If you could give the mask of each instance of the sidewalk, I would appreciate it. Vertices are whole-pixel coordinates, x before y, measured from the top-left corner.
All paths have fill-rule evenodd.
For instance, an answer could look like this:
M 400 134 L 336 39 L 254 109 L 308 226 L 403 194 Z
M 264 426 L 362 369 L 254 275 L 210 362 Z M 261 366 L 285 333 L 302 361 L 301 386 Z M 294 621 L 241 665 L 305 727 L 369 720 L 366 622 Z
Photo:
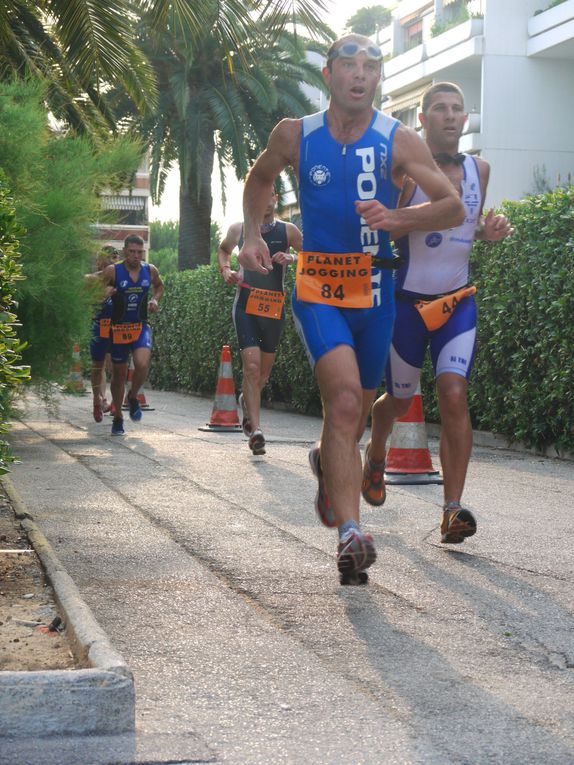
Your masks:
M 371 765 L 409 763 L 503 763 L 510 765 L 544 761 L 560 765 L 574 762 L 574 694 L 571 675 L 574 664 L 572 527 L 573 463 L 476 447 L 466 490 L 467 503 L 478 515 L 479 533 L 457 550 L 439 545 L 441 486 L 393 486 L 384 509 L 363 508 L 364 527 L 374 535 L 379 553 L 368 588 L 340 588 L 335 572 L 335 533 L 318 525 L 312 509 L 315 485 L 307 464 L 307 452 L 319 434 L 319 420 L 265 409 L 263 419 L 268 455 L 253 458 L 242 435 L 199 432 L 210 416 L 211 400 L 154 391 L 146 393 L 155 408 L 138 425 L 127 420 L 125 439 L 110 438 L 110 420 L 93 424 L 88 398 L 67 397 L 54 420 L 33 402 L 11 434 L 15 452 L 23 459 L 10 476 L 20 496 L 114 647 L 124 658 L 136 681 L 136 735 L 115 739 L 0 742 L 0 761 L 15 765 L 47 757 L 72 765 L 143 762 L 299 763 Z

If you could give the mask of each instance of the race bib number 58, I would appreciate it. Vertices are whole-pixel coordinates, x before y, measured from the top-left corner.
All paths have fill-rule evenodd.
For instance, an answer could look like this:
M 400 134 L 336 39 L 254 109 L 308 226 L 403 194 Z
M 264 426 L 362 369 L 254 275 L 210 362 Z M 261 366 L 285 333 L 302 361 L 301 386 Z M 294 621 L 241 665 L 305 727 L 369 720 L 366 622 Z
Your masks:
M 330 305 L 343 308 L 370 308 L 373 304 L 371 280 L 371 257 L 362 253 L 346 253 L 336 254 L 303 251 L 299 253 L 297 264 L 296 282 L 297 298 L 302 301 Z

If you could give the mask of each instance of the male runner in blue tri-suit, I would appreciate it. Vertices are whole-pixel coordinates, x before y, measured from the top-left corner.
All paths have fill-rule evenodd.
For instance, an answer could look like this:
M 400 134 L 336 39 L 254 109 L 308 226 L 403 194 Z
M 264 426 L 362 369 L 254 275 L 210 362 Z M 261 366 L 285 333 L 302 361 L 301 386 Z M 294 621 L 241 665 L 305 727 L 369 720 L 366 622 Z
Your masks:
M 121 262 L 108 266 L 103 273 L 104 283 L 114 288 L 112 298 L 111 337 L 112 380 L 110 385 L 115 412 L 111 431 L 114 436 L 124 436 L 123 418 L 121 414 L 127 375 L 129 355 L 131 351 L 134 369 L 128 400 L 130 420 L 141 421 L 142 412 L 137 395 L 147 376 L 151 354 L 152 337 L 147 314 L 156 312 L 165 288 L 156 267 L 143 261 L 144 253 L 144 241 L 138 235 L 129 235 L 124 242 L 124 258 Z M 153 295 L 149 300 L 150 289 Z
M 316 507 L 324 524 L 339 527 L 338 568 L 343 576 L 360 574 L 374 562 L 376 556 L 373 538 L 359 529 L 361 459 L 358 445 L 376 389 L 382 379 L 394 317 L 389 231 L 399 227 L 408 230 L 452 226 L 462 221 L 464 211 L 455 191 L 437 168 L 427 147 L 415 132 L 374 109 L 372 104 L 381 74 L 382 51 L 368 38 L 353 34 L 337 40 L 330 48 L 323 74 L 332 96 L 327 111 L 304 119 L 284 119 L 273 129 L 267 146 L 248 175 L 244 195 L 245 242 L 238 259 L 244 268 L 266 273 L 272 264 L 258 228 L 276 176 L 289 164 L 299 179 L 304 253 L 299 255 L 297 286 L 293 296 L 294 315 L 322 394 L 324 417 L 320 447 L 310 453 L 311 465 L 319 483 Z M 405 173 L 416 179 L 431 200 L 415 208 L 396 210 L 397 196 Z

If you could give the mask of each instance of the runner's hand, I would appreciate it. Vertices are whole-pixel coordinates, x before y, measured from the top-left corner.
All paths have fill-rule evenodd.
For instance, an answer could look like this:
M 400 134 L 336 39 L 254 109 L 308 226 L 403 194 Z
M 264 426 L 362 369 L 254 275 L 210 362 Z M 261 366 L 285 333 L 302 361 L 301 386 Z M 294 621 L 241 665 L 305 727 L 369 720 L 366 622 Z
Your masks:
M 371 230 L 382 230 L 389 231 L 398 227 L 398 222 L 396 212 L 398 211 L 386 207 L 376 200 L 369 200 L 367 201 L 355 201 L 356 212 L 362 217 Z
M 491 241 L 499 241 L 513 234 L 514 230 L 507 218 L 503 215 L 495 215 L 493 209 L 491 208 L 483 219 L 482 236 L 484 240 Z
M 273 263 L 277 263 L 281 265 L 285 264 L 289 265 L 295 262 L 295 258 L 292 254 L 283 252 L 276 252 L 271 259 Z
M 272 269 L 273 265 L 269 254 L 269 250 L 263 239 L 260 237 L 248 242 L 246 240 L 238 255 L 238 260 L 240 264 L 244 269 L 258 272 L 267 275 Z
M 224 281 L 227 285 L 235 285 L 239 283 L 240 279 L 239 272 L 232 269 L 228 267 L 224 267 L 221 271 L 222 277 Z

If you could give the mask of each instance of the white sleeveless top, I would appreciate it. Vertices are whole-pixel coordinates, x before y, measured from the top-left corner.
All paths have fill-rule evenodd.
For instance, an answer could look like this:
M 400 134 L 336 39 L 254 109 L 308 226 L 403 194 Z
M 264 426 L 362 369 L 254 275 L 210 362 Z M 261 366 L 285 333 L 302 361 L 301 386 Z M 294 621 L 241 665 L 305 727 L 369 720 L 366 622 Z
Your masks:
M 462 190 L 461 199 L 465 209 L 465 218 L 463 223 L 455 228 L 439 231 L 413 231 L 396 242 L 399 253 L 404 260 L 404 265 L 396 272 L 396 288 L 398 292 L 413 293 L 426 296 L 439 295 L 459 289 L 469 283 L 469 262 L 475 231 L 480 214 L 482 201 L 478 166 L 476 161 L 471 155 L 465 155 L 463 166 L 464 176 L 461 185 Z M 407 206 L 417 205 L 428 201 L 428 197 L 417 186 Z

